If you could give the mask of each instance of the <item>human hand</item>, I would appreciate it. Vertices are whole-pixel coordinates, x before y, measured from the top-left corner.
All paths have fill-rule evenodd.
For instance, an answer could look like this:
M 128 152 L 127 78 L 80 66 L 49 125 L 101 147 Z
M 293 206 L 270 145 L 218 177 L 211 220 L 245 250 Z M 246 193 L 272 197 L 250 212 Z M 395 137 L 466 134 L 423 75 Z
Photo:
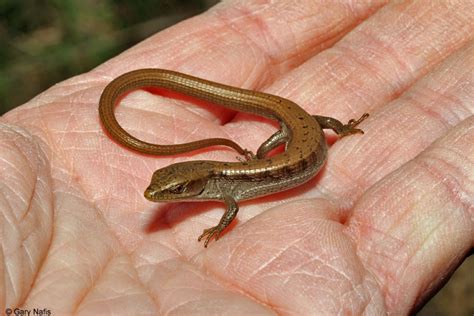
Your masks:
M 94 70 L 57 85 L 2 117 L 0 130 L 2 190 L 3 307 L 49 308 L 55 313 L 132 314 L 334 314 L 338 313 L 407 314 L 421 304 L 463 260 L 473 246 L 473 128 L 473 8 L 466 2 L 447 8 L 445 4 L 367 4 L 326 6 L 309 1 L 252 4 L 235 2 L 222 3 L 204 14 L 165 30 Z M 219 150 L 178 157 L 144 157 L 119 146 L 106 137 L 97 118 L 99 94 L 111 79 L 129 70 L 152 67 L 171 69 L 231 85 L 260 90 L 291 99 L 313 114 L 332 116 L 345 121 L 370 111 L 371 117 L 360 126 L 366 134 L 346 137 L 332 145 L 326 166 L 317 178 L 299 188 L 241 204 L 237 222 L 206 250 L 196 241 L 203 229 L 216 225 L 224 210 L 221 203 L 152 204 L 142 197 L 153 171 L 174 162 L 195 159 L 235 160 L 233 151 Z M 276 129 L 260 119 L 214 107 L 198 107 L 137 90 L 122 101 L 116 113 L 125 128 L 139 138 L 157 143 L 168 144 L 212 137 L 226 137 L 254 150 Z

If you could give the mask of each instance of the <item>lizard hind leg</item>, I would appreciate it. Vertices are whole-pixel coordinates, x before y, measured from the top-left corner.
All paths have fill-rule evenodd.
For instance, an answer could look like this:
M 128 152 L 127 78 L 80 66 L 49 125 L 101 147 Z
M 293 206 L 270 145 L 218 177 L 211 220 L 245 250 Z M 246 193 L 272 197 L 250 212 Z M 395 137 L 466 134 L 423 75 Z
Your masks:
M 282 124 L 280 129 L 276 132 L 261 145 L 260 146 L 257 151 L 257 158 L 261 159 L 265 157 L 269 152 L 277 147 L 282 144 L 287 144 L 290 138 L 289 135 L 287 127 L 283 124 Z

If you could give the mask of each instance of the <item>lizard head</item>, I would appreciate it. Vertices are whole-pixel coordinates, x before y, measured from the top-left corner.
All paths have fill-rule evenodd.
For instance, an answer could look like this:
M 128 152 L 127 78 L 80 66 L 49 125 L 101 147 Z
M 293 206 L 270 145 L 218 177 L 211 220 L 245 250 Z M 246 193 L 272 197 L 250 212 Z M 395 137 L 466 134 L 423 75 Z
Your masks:
M 206 162 L 200 161 L 188 162 L 178 163 L 156 170 L 153 175 L 150 183 L 144 194 L 145 198 L 151 201 L 157 202 L 162 201 L 193 200 L 205 199 L 201 194 L 205 189 L 211 174 L 211 168 Z

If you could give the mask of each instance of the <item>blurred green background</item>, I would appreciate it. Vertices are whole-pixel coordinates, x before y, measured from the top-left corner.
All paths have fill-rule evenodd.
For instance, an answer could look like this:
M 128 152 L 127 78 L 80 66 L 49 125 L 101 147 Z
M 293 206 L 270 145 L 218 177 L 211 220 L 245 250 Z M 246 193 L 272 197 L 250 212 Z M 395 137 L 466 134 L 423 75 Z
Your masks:
M 87 71 L 151 35 L 179 21 L 200 13 L 218 2 L 217 0 L 163 0 L 159 1 L 143 0 L 126 1 L 122 0 L 30 0 L 0 0 L 0 115 L 22 104 L 57 82 Z M 470 256 L 445 287 L 420 311 L 418 315 L 474 315 L 474 258 Z
M 217 0 L 136 0 L 132 1 L 118 0 L 30 0 L 0 0 L 0 115 L 29 100 L 55 83 L 89 70 L 106 60 L 145 38 L 181 20 L 200 13 L 218 2 Z

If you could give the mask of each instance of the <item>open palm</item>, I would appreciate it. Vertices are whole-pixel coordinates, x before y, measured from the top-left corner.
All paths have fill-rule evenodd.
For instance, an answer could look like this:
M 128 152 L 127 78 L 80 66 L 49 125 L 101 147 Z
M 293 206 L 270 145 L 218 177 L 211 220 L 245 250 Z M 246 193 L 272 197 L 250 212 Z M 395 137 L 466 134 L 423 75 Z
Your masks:
M 161 32 L 92 71 L 59 84 L 1 118 L 0 135 L 2 277 L 1 308 L 47 308 L 58 314 L 252 314 L 407 314 L 424 302 L 462 261 L 473 245 L 474 109 L 474 7 L 467 1 L 446 8 L 446 3 L 382 4 L 319 4 L 309 1 L 266 3 L 255 1 L 228 1 L 217 6 L 206 13 Z M 296 189 L 240 204 L 237 222 L 206 250 L 197 240 L 203 229 L 216 225 L 224 210 L 222 203 L 193 202 L 157 205 L 144 199 L 143 193 L 155 169 L 188 159 L 235 160 L 236 153 L 223 147 L 177 157 L 148 157 L 128 150 L 111 141 L 100 126 L 97 111 L 99 97 L 105 85 L 118 75 L 134 69 L 155 67 L 175 70 L 227 84 L 276 94 L 294 101 L 313 114 L 331 116 L 344 121 L 370 111 L 371 117 L 360 126 L 367 134 L 347 137 L 332 145 L 326 165 L 315 179 Z M 123 99 L 116 115 L 123 126 L 137 137 L 154 143 L 171 144 L 212 137 L 227 137 L 254 151 L 276 128 L 271 122 L 217 107 L 195 105 L 138 90 Z

